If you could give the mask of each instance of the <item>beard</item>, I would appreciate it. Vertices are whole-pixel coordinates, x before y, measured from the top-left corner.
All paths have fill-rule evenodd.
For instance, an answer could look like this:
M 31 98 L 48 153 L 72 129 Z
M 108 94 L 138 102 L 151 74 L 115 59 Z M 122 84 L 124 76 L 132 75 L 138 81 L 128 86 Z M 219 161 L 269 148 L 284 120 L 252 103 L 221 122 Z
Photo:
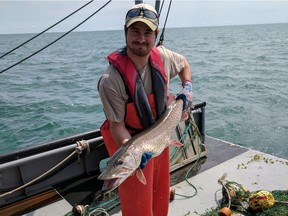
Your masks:
M 137 56 L 144 57 L 148 55 L 149 55 L 150 51 L 151 51 L 152 47 L 149 47 L 147 43 L 143 43 L 141 44 L 137 42 L 132 42 L 131 44 L 127 44 L 127 48 L 135 55 Z

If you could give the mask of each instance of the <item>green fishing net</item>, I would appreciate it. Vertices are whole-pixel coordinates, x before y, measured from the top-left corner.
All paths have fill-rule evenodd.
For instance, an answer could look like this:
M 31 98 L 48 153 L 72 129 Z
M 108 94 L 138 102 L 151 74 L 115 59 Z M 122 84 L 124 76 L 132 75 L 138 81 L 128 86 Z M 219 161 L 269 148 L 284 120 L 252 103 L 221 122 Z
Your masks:
M 231 206 L 232 216 L 234 215 L 253 216 L 288 216 L 288 190 L 275 190 L 271 192 L 275 200 L 274 204 L 271 208 L 265 209 L 254 210 L 248 205 L 246 208 L 239 204 L 237 207 L 237 205 L 233 205 Z M 218 206 L 220 207 L 210 209 L 206 211 L 206 213 L 200 215 L 203 216 L 214 216 L 218 215 L 219 210 L 224 206 Z

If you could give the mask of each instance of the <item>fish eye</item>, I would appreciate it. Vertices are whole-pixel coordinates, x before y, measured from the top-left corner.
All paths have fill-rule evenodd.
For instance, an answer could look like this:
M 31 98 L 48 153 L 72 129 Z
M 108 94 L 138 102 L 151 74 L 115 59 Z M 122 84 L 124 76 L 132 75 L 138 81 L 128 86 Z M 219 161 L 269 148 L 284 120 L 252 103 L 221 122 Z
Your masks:
M 123 160 L 121 159 L 120 158 L 117 162 L 117 165 L 122 165 L 123 164 Z

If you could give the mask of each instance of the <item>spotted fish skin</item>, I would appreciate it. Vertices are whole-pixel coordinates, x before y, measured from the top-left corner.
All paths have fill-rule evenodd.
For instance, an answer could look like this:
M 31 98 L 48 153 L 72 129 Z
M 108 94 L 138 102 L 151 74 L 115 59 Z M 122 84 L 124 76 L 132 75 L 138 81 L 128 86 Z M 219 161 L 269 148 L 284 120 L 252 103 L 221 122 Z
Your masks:
M 117 150 L 111 157 L 107 164 L 107 168 L 99 175 L 98 180 L 104 180 L 103 191 L 111 191 L 118 187 L 122 183 L 130 176 L 136 171 L 136 174 L 139 180 L 144 184 L 146 184 L 146 180 L 144 175 L 142 171 L 139 167 L 143 153 L 148 152 L 152 152 L 152 158 L 157 156 L 161 154 L 165 148 L 169 146 L 170 144 L 179 146 L 183 145 L 178 141 L 174 140 L 170 140 L 172 133 L 181 120 L 182 114 L 183 104 L 183 100 L 174 100 L 167 108 L 163 114 L 152 126 L 148 128 L 144 131 L 134 136 L 130 139 Z

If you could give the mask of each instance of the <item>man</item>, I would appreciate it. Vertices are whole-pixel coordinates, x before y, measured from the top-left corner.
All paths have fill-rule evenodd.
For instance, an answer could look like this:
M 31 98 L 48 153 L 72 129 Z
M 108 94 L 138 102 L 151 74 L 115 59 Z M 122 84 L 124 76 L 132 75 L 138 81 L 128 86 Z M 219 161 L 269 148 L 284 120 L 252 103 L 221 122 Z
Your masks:
M 110 156 L 123 144 L 128 141 L 131 137 L 150 126 L 162 115 L 166 108 L 166 102 L 168 95 L 169 80 L 178 74 L 182 82 L 183 88 L 181 92 L 182 98 L 186 104 L 192 104 L 192 86 L 190 66 L 185 57 L 181 55 L 168 50 L 162 46 L 156 47 L 154 46 L 157 37 L 159 20 L 156 11 L 152 6 L 141 3 L 133 6 L 127 13 L 124 26 L 126 42 L 126 46 L 120 50 L 112 53 L 107 57 L 110 65 L 101 77 L 98 84 L 98 90 L 104 107 L 104 111 L 107 119 L 101 127 L 101 132 Z M 142 160 L 141 167 L 148 183 L 144 186 L 135 175 L 130 176 L 125 182 L 120 185 L 118 189 L 120 198 L 123 216 L 164 216 L 168 215 L 170 181 L 169 148 L 166 148 L 157 158 L 150 159 L 151 155 L 148 153 L 143 155 Z

